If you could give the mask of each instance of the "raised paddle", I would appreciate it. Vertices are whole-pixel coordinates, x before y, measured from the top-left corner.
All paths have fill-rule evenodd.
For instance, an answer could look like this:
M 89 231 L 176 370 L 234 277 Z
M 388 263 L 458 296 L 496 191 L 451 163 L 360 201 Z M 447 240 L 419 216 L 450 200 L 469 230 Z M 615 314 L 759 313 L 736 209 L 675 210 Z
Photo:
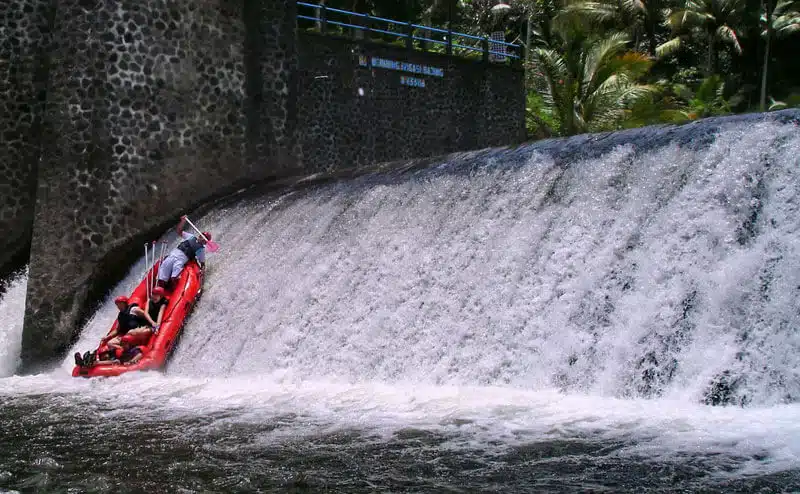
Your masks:
M 209 251 L 213 253 L 218 251 L 219 247 L 216 243 L 206 238 L 204 234 L 189 220 L 187 216 L 183 217 L 190 226 L 206 241 L 206 245 Z

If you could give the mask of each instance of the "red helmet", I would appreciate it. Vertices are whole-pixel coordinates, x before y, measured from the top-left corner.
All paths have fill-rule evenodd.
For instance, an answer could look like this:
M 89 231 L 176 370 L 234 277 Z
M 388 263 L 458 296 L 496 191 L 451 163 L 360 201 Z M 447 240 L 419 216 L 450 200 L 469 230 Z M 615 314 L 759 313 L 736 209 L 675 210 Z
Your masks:
M 136 339 L 133 335 L 125 335 L 121 338 L 121 342 L 127 344 L 133 345 L 135 343 Z
M 205 238 L 209 241 L 212 239 L 212 236 L 210 232 L 206 231 L 202 233 Z
M 158 295 L 163 296 L 167 293 L 166 292 L 164 288 L 160 286 L 157 286 L 153 288 L 152 293 L 154 295 Z
M 129 300 L 127 296 L 122 295 L 120 296 L 119 296 L 114 300 L 115 304 L 117 303 L 121 303 L 128 304 Z

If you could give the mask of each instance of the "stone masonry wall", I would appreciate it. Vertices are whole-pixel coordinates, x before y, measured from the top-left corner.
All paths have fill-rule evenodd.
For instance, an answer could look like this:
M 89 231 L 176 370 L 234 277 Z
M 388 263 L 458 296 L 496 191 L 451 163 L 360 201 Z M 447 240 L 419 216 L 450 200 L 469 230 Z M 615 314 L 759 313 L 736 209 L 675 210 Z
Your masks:
M 274 38 L 293 34 L 280 28 L 292 1 L 180 0 L 65 0 L 59 2 L 52 35 L 60 41 L 53 47 L 42 158 L 39 168 L 37 200 L 26 308 L 22 356 L 24 365 L 40 364 L 67 349 L 91 303 L 102 295 L 109 283 L 128 269 L 131 252 L 138 252 L 141 241 L 194 205 L 239 184 L 271 175 L 267 158 L 278 154 L 273 121 L 263 119 L 259 126 L 248 120 L 246 64 L 253 58 L 244 42 L 246 36 L 245 7 L 274 16 L 261 31 L 260 59 L 269 61 L 259 81 L 265 98 L 285 89 L 272 79 L 287 80 L 286 52 L 268 51 L 282 42 Z M 264 160 L 248 159 L 246 137 L 255 125 L 256 134 L 270 137 L 255 148 L 264 151 Z
M 296 3 L 291 0 L 284 2 L 275 0 L 265 1 L 244 0 L 246 30 L 245 47 L 247 104 L 245 109 L 247 118 L 247 147 L 246 160 L 249 166 L 261 171 L 268 163 L 268 175 L 275 176 L 296 172 L 296 86 L 294 80 L 297 64 L 296 39 Z
M 458 150 L 465 150 L 523 142 L 524 138 L 524 75 L 521 68 L 422 52 L 409 51 L 405 48 L 302 32 L 298 37 L 299 62 L 298 89 L 298 131 L 302 148 L 301 159 L 304 170 L 312 172 L 364 167 L 379 162 L 432 156 Z M 387 69 L 373 64 L 373 57 L 395 62 L 409 62 L 417 67 L 410 70 Z
M 27 260 L 33 222 L 37 161 L 38 163 L 41 124 L 47 73 L 46 51 L 49 44 L 49 25 L 52 15 L 52 0 L 21 0 L 15 3 L 15 8 L 0 8 L 0 282 L 11 271 L 21 267 Z

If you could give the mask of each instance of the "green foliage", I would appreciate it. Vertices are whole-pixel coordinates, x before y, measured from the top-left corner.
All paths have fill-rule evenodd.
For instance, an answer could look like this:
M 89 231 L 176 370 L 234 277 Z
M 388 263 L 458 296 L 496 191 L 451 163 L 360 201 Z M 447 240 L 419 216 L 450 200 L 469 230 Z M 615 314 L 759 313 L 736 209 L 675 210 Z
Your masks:
M 775 7 L 771 15 L 771 27 L 776 38 L 785 38 L 793 35 L 800 34 L 800 1 L 794 0 L 780 0 Z M 760 20 L 763 27 L 762 36 L 767 36 L 768 32 L 767 26 L 767 12 L 762 11 Z
M 538 138 L 544 138 L 559 135 L 560 131 L 559 121 L 555 117 L 552 112 L 552 107 L 546 104 L 542 96 L 537 92 L 533 90 L 529 90 L 527 94 L 526 103 L 526 127 L 528 135 Z
M 691 99 L 693 95 L 686 85 L 673 83 L 665 80 L 661 80 L 651 85 L 652 90 L 647 96 L 642 98 L 630 107 L 625 118 L 622 123 L 622 127 L 629 128 L 666 123 L 677 124 L 689 121 L 692 117 L 689 111 L 688 99 Z
M 800 108 L 800 93 L 793 93 L 788 96 L 785 101 L 777 101 L 771 98 L 771 103 L 769 107 L 769 111 L 780 110 L 788 108 Z
M 626 51 L 629 40 L 624 33 L 616 33 L 604 38 L 589 38 L 577 45 L 567 38 L 561 38 L 561 50 L 540 48 L 533 51 L 534 61 L 539 70 L 536 82 L 544 102 L 555 119 L 562 135 L 571 135 L 584 132 L 618 128 L 630 108 L 642 99 L 647 98 L 653 89 L 637 82 L 649 69 L 651 62 L 644 54 Z
M 746 0 L 687 0 L 684 9 L 674 9 L 668 17 L 668 23 L 677 37 L 659 46 L 657 51 L 661 56 L 673 53 L 680 48 L 683 36 L 695 37 L 703 40 L 707 45 L 707 60 L 706 71 L 709 76 L 717 72 L 717 43 L 729 44 L 737 53 L 741 53 L 742 49 L 736 27 L 741 19 L 745 8 Z
M 720 75 L 714 75 L 707 78 L 702 82 L 689 102 L 690 111 L 689 118 L 693 119 L 719 115 L 731 114 L 731 104 L 724 98 L 725 88 L 725 84 Z

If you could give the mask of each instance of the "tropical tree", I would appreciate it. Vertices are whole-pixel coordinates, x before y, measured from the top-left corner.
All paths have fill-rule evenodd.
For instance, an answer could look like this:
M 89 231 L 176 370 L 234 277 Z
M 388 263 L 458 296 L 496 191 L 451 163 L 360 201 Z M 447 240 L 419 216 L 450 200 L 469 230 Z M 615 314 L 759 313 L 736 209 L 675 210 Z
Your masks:
M 673 52 L 680 48 L 682 41 L 681 35 L 692 34 L 700 34 L 707 46 L 706 76 L 711 76 L 717 72 L 717 46 L 719 42 L 731 45 L 737 53 L 741 53 L 742 49 L 736 27 L 742 16 L 745 6 L 745 0 L 687 0 L 684 9 L 673 11 L 668 18 L 668 22 L 673 31 L 677 36 L 656 48 L 657 55 L 662 56 Z
M 566 6 L 565 11 L 582 16 L 602 27 L 627 32 L 633 40 L 634 46 L 639 47 L 641 39 L 645 37 L 647 50 L 650 56 L 655 56 L 657 44 L 656 27 L 663 22 L 668 0 L 600 0 L 598 1 L 580 1 Z
M 652 62 L 648 57 L 640 53 L 627 51 L 629 40 L 625 33 L 616 33 L 602 38 L 583 38 L 576 43 L 571 35 L 563 37 L 560 49 L 546 48 L 536 48 L 533 53 L 534 64 L 538 67 L 538 89 L 551 117 L 558 122 L 561 135 L 572 135 L 584 132 L 615 128 L 625 116 L 627 109 L 652 92 L 652 88 L 637 82 L 649 69 Z
M 763 27 L 762 36 L 765 40 L 765 48 L 762 72 L 761 90 L 760 97 L 760 110 L 764 112 L 766 105 L 768 74 L 770 51 L 771 43 L 773 38 L 783 38 L 800 32 L 800 2 L 792 0 L 779 0 L 773 9 L 773 0 L 764 0 L 763 3 L 761 21 Z
M 800 33 L 800 1 L 794 0 L 780 0 L 777 4 L 772 14 L 772 27 L 775 37 L 779 39 L 791 35 Z

